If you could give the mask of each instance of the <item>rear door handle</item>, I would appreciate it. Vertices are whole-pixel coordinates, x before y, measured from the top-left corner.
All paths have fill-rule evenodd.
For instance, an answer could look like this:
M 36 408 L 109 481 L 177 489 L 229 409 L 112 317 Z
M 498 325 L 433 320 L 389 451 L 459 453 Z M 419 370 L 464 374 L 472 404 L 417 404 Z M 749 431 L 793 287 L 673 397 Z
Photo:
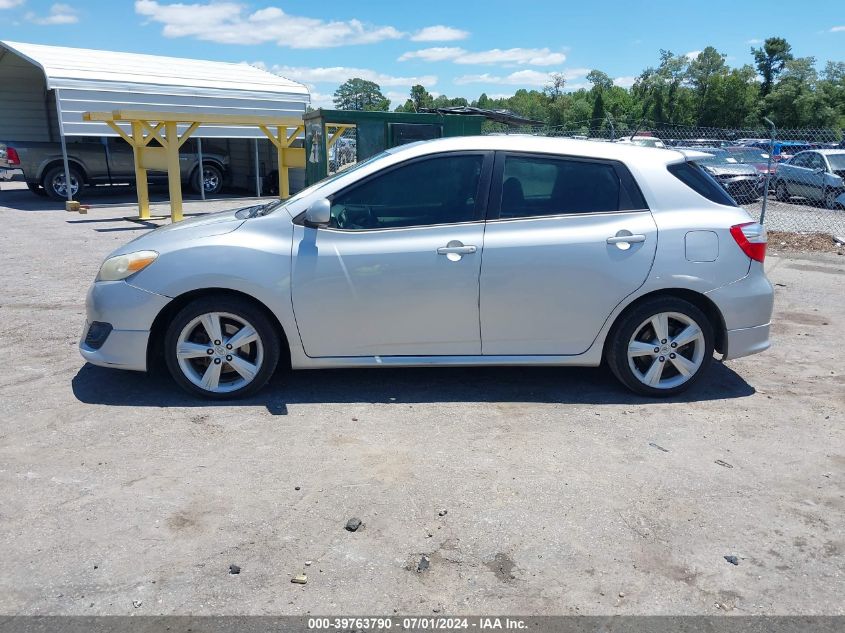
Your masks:
M 641 234 L 631 234 L 627 235 L 619 235 L 608 237 L 606 241 L 608 244 L 631 243 L 640 243 L 646 241 L 646 236 Z

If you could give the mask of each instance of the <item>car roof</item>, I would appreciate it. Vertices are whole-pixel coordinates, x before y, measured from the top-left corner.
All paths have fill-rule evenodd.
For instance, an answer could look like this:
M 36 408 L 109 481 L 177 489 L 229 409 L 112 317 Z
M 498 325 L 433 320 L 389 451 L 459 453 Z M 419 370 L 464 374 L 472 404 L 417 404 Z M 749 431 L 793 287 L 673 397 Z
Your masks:
M 838 155 L 845 154 L 845 149 L 819 149 L 817 150 L 809 150 L 811 151 L 815 151 L 821 154 L 826 155 Z
M 625 143 L 610 143 L 576 139 L 527 135 L 487 135 L 477 136 L 451 137 L 418 142 L 393 148 L 389 151 L 394 154 L 407 152 L 416 155 L 423 155 L 443 151 L 476 150 L 492 150 L 570 155 L 580 157 L 667 165 L 685 160 L 684 155 L 673 148 L 657 148 Z

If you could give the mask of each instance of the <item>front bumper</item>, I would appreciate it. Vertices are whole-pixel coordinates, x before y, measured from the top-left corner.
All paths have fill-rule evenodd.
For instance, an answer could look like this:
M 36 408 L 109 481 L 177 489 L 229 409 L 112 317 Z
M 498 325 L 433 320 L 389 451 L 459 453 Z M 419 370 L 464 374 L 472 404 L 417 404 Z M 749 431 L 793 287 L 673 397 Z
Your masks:
M 79 344 L 80 354 L 90 363 L 101 366 L 133 370 L 146 371 L 147 347 L 151 327 L 156 317 L 171 299 L 133 286 L 125 281 L 97 282 L 90 287 L 86 300 L 86 321 Z M 91 323 L 95 322 L 110 324 L 113 328 L 101 345 L 96 349 L 85 342 Z

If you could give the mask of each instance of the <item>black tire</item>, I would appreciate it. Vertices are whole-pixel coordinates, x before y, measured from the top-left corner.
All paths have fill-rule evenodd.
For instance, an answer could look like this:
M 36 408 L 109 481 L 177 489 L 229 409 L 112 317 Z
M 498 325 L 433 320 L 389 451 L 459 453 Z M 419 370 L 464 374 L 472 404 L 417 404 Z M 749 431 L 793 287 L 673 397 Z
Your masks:
M 240 398 L 250 396 L 264 387 L 276 369 L 280 354 L 280 335 L 271 320 L 262 309 L 250 301 L 236 297 L 222 295 L 205 297 L 193 301 L 179 311 L 169 324 L 164 338 L 164 356 L 169 371 L 177 384 L 190 394 L 209 399 L 220 400 Z M 242 319 L 252 326 L 258 334 L 263 350 L 263 360 L 253 379 L 243 387 L 231 391 L 219 392 L 209 390 L 197 385 L 188 378 L 180 366 L 176 353 L 178 341 L 181 333 L 193 320 L 205 314 L 214 312 L 226 313 Z M 229 373 L 233 375 L 233 369 L 229 366 Z M 219 347 L 210 342 L 211 348 Z M 199 359 L 195 362 L 200 363 L 206 359 Z M 223 371 L 227 367 L 224 362 Z
M 55 200 L 67 200 L 67 195 L 56 189 L 57 184 L 57 180 L 64 181 L 64 166 L 55 166 L 46 171 L 42 180 L 42 186 L 47 196 Z M 79 194 L 84 184 L 84 178 L 81 172 L 75 167 L 70 167 L 69 171 L 71 179 L 71 183 L 75 182 L 78 183 L 78 188 L 75 194 L 71 198 L 78 201 Z
M 788 188 L 785 182 L 781 180 L 776 182 L 774 189 L 775 189 L 775 196 L 778 201 L 785 202 L 789 200 L 790 196 Z
M 56 180 L 63 181 L 65 172 L 63 166 L 55 166 L 46 171 L 42 180 L 42 186 L 47 196 L 55 200 L 67 200 L 67 195 L 56 189 L 58 184 Z M 75 194 L 73 194 L 72 199 L 78 200 L 80 192 L 84 184 L 84 177 L 78 168 L 71 166 L 69 170 L 72 184 L 74 182 L 78 183 L 78 188 Z
M 42 197 L 46 197 L 47 193 L 41 185 L 36 183 L 27 182 L 27 188 L 34 194 Z
M 695 384 L 708 369 L 713 360 L 714 340 L 713 327 L 708 318 L 700 309 L 688 301 L 674 297 L 656 297 L 644 301 L 622 315 L 611 331 L 605 353 L 607 363 L 613 373 L 622 384 L 635 393 L 653 397 L 669 397 L 685 391 Z M 685 382 L 677 386 L 666 388 L 657 388 L 644 384 L 634 373 L 629 363 L 628 354 L 628 346 L 637 329 L 647 320 L 660 313 L 679 313 L 694 321 L 701 331 L 704 339 L 703 358 L 696 372 Z
M 826 209 L 835 210 L 840 208 L 840 204 L 835 199 L 843 192 L 835 189 L 825 189 L 823 196 L 823 205 Z
M 221 192 L 223 188 L 223 172 L 216 164 L 204 161 L 203 166 L 204 177 L 200 179 L 200 172 L 199 168 L 195 169 L 192 181 L 192 188 L 195 193 L 200 194 L 202 183 L 205 183 L 205 191 L 206 195 L 215 195 Z

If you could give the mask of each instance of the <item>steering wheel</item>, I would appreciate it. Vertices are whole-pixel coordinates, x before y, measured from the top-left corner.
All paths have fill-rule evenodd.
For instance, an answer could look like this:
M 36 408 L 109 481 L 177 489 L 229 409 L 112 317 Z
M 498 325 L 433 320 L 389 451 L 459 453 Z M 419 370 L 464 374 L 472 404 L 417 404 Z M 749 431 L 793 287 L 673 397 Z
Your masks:
M 345 229 L 364 229 L 375 228 L 377 225 L 377 220 L 370 207 L 365 205 L 347 205 L 337 214 L 337 222 L 338 228 Z

